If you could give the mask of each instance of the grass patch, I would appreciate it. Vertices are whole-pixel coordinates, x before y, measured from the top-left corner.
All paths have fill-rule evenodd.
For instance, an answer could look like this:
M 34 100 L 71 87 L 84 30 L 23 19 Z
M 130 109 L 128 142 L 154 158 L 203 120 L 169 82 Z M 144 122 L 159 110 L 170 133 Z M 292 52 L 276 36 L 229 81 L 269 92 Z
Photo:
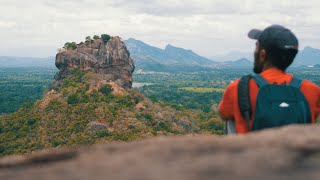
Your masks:
M 180 88 L 177 89 L 181 90 L 191 91 L 193 92 L 200 93 L 215 92 L 223 92 L 226 90 L 223 88 L 206 88 L 200 87 L 202 88 L 192 87 L 184 87 Z

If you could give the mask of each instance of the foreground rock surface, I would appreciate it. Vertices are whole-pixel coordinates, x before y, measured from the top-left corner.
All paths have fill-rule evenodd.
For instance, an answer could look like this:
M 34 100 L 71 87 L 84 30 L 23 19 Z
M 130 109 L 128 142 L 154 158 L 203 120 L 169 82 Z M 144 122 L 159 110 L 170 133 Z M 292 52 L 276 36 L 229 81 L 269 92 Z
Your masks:
M 284 128 L 264 131 L 243 136 L 224 137 L 204 136 L 163 137 L 130 143 L 121 143 L 103 144 L 75 149 L 57 149 L 38 152 L 28 156 L 11 156 L 0 159 L 0 179 L 75 179 L 156 179 L 261 179 L 320 179 L 320 126 L 292 126 Z

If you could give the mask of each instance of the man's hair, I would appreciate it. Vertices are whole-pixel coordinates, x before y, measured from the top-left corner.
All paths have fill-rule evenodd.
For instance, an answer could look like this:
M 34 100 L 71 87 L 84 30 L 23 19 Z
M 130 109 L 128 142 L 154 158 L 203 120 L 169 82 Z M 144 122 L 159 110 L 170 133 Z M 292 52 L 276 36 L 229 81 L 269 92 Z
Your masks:
M 284 71 L 291 65 L 295 57 L 298 52 L 298 50 L 294 49 L 288 49 L 270 48 L 265 48 L 262 46 L 261 48 L 265 49 L 268 59 L 272 65 Z

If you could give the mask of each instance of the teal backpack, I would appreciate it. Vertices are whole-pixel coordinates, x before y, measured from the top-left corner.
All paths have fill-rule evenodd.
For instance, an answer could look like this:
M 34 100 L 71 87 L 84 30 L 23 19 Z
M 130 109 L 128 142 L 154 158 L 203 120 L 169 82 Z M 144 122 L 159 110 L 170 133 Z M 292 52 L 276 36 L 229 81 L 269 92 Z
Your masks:
M 243 76 L 240 80 L 238 88 L 239 105 L 241 113 L 246 120 L 248 124 L 249 130 L 254 131 L 269 128 L 277 127 L 292 124 L 302 124 L 311 123 L 311 113 L 309 105 L 305 97 L 301 91 L 300 92 L 300 87 L 302 83 L 302 80 L 296 79 L 294 76 L 289 85 L 283 84 L 269 84 L 264 78 L 259 75 L 246 75 L 248 76 Z M 249 93 L 249 80 L 252 78 L 258 84 L 259 90 L 256 103 L 255 114 L 252 127 L 250 125 L 250 121 L 252 113 L 251 108 Z

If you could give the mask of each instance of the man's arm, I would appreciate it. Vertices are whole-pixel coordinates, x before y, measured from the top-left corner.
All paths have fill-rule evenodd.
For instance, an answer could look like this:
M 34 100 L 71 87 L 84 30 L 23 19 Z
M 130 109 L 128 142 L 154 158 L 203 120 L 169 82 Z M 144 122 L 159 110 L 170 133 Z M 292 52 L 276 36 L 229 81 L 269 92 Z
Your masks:
M 225 134 L 228 135 L 233 135 L 237 134 L 235 125 L 235 121 L 233 120 L 225 120 Z
M 219 106 L 219 114 L 221 118 L 221 119 L 225 121 L 225 134 L 236 134 L 236 131 L 234 117 L 234 110 L 233 108 L 235 95 L 236 91 L 235 86 L 236 88 L 236 83 L 234 82 L 227 87 Z

